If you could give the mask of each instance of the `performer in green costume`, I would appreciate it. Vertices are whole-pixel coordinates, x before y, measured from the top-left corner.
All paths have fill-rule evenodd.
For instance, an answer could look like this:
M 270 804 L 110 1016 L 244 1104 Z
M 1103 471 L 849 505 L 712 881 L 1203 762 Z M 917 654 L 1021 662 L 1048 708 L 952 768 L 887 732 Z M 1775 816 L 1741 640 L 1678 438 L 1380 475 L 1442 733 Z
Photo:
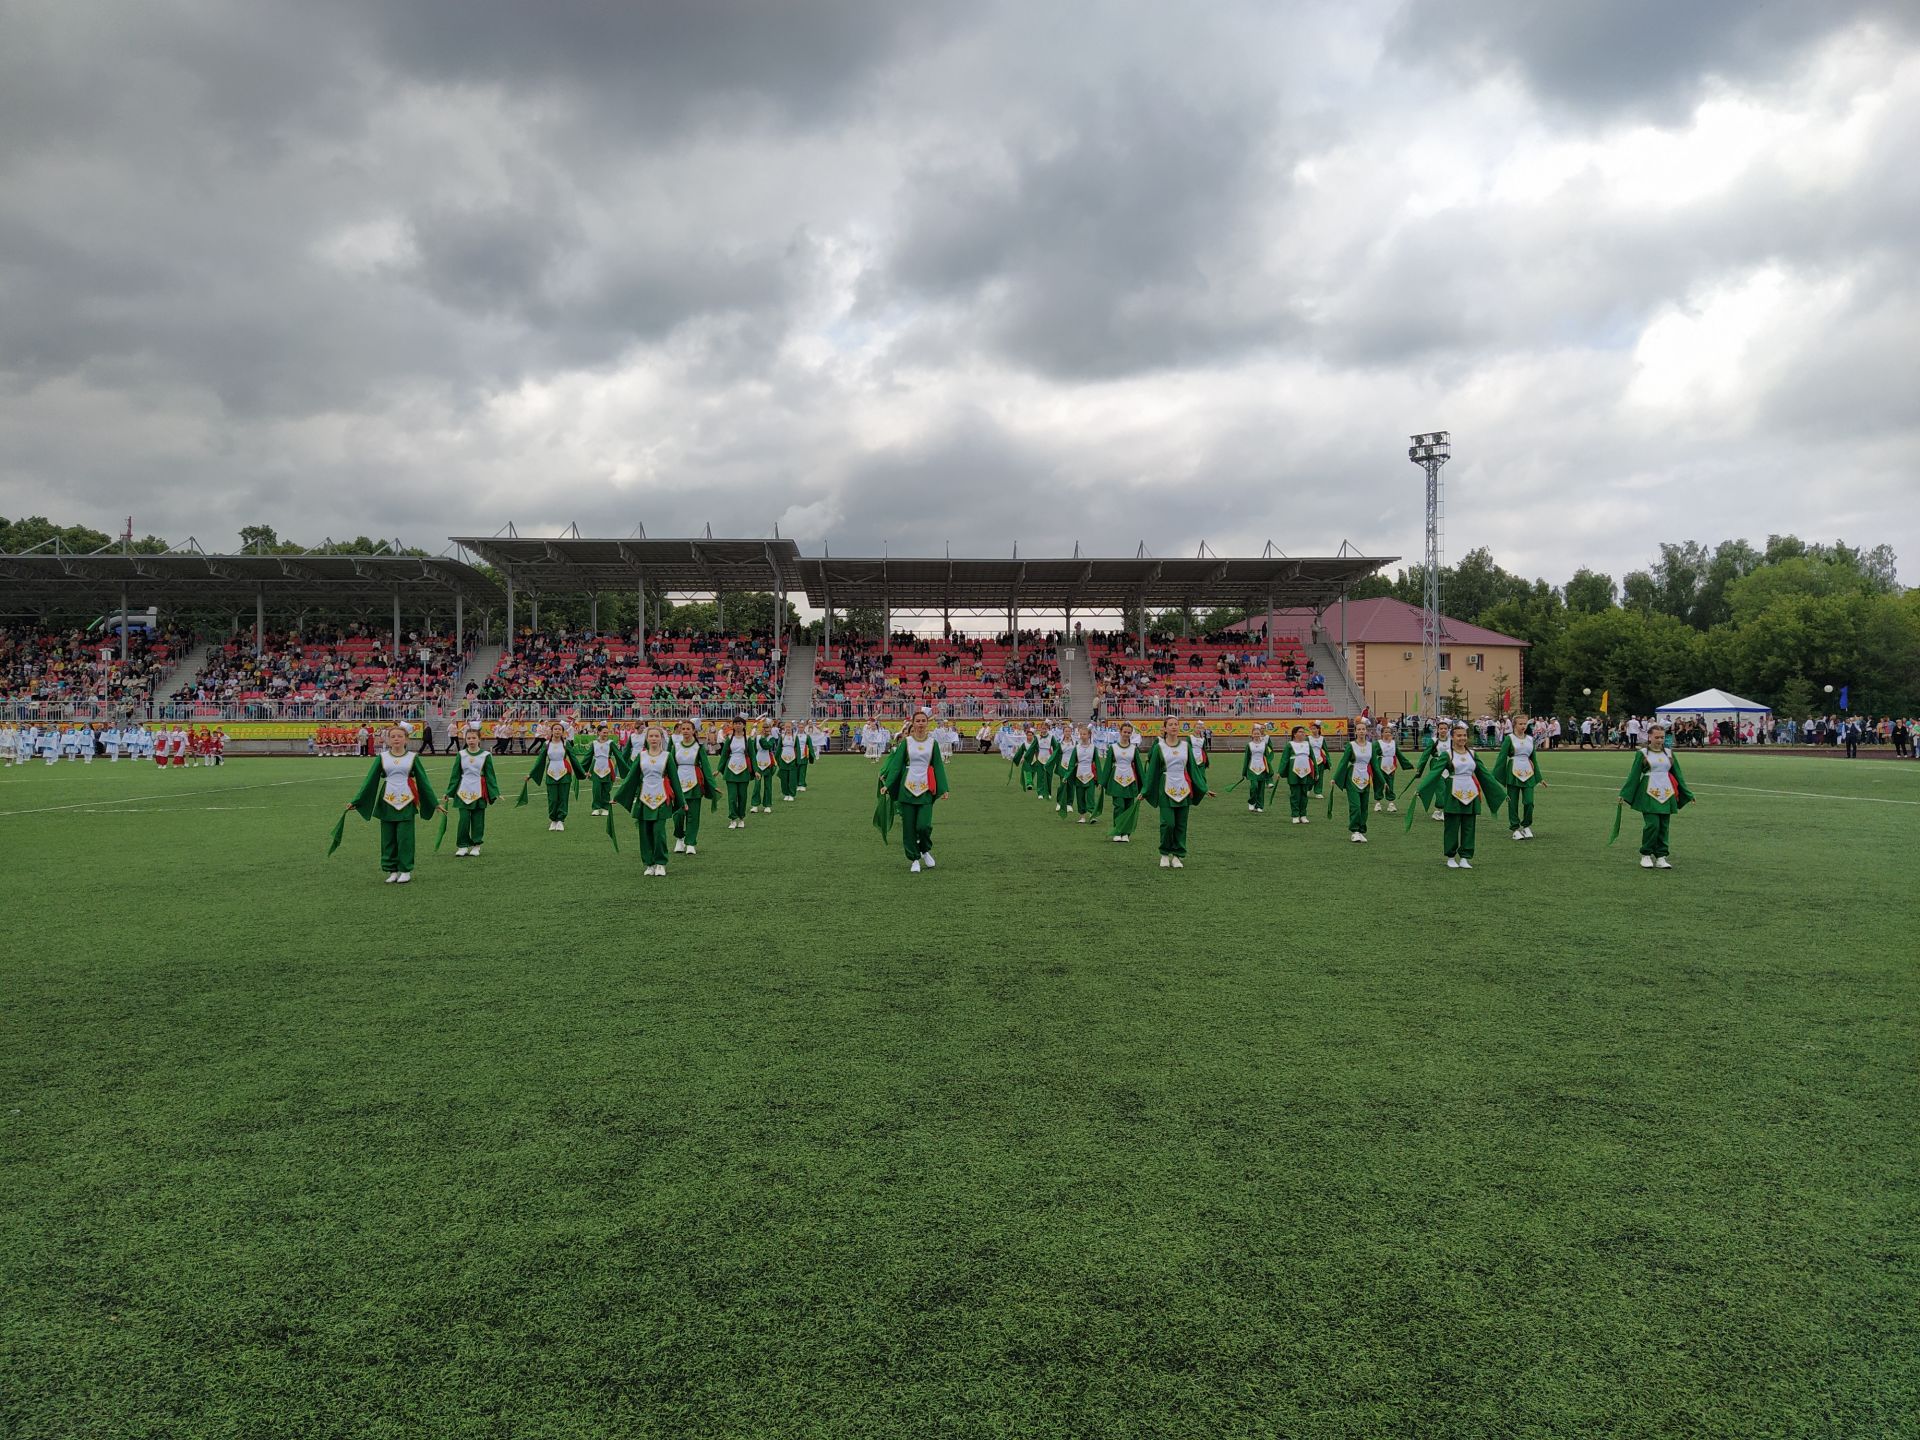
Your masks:
M 1170 719 L 1163 722 L 1161 738 L 1149 747 L 1142 787 L 1142 802 L 1159 809 L 1160 868 L 1184 869 L 1190 811 L 1209 795 L 1205 763 L 1196 758 L 1200 750 L 1191 740 L 1179 736 L 1176 722 Z
M 908 729 L 882 764 L 873 823 L 886 840 L 896 818 L 902 825 L 902 846 L 909 858 L 911 874 L 937 867 L 931 850 L 933 805 L 950 791 L 945 763 L 929 733 L 929 718 L 925 711 L 916 711 Z
M 1248 786 L 1248 808 L 1251 813 L 1263 813 L 1276 782 L 1273 770 L 1273 755 L 1266 727 L 1257 721 L 1253 727 L 1247 750 L 1243 754 L 1241 782 Z
M 796 799 L 799 777 L 805 742 L 791 722 L 783 722 L 776 727 L 776 737 L 778 744 L 776 759 L 779 788 L 783 802 L 792 802 Z
M 1110 838 L 1115 843 L 1129 843 L 1138 818 L 1141 793 L 1141 770 L 1144 760 L 1131 722 L 1122 722 L 1115 742 L 1102 757 L 1100 783 L 1105 796 L 1112 801 L 1113 817 Z
M 754 782 L 751 794 L 753 802 L 751 809 L 756 812 L 772 813 L 773 792 L 779 763 L 780 740 L 775 731 L 771 717 L 763 717 L 753 738 L 752 750 Z
M 458 814 L 456 858 L 478 857 L 483 843 L 487 811 L 502 796 L 491 753 L 483 748 L 480 726 L 470 725 L 466 732 L 463 745 L 456 753 L 447 785 L 448 798 L 443 810 L 441 836 L 446 829 L 446 811 L 450 809 Z
M 666 877 L 668 856 L 668 841 L 676 814 L 682 807 L 673 753 L 668 747 L 664 730 L 655 723 L 645 728 L 643 748 L 634 758 L 626 778 L 613 798 L 615 804 L 630 811 L 639 829 L 641 853 L 645 876 Z M 608 834 L 614 836 L 612 817 L 608 817 Z
M 1397 813 L 1397 778 L 1400 768 L 1397 740 L 1391 725 L 1381 725 L 1376 740 L 1379 750 L 1379 771 L 1380 781 L 1373 808 L 1376 813 L 1384 808 L 1389 812 Z
M 1034 785 L 1039 797 L 1045 800 L 1052 800 L 1056 748 L 1050 728 L 1043 726 L 1036 730 L 1032 744 L 1032 760 Z
M 795 784 L 797 793 L 806 793 L 809 765 L 816 756 L 813 723 L 810 718 L 797 728 L 797 747 L 795 765 Z
M 1609 846 L 1618 838 L 1621 811 L 1630 807 L 1642 814 L 1641 868 L 1671 869 L 1669 843 L 1671 817 L 1696 799 L 1684 781 L 1676 755 L 1668 746 L 1665 726 L 1655 724 L 1648 729 L 1646 746 L 1635 752 L 1627 781 L 1621 790 Z
M 1444 750 L 1440 742 L 1440 733 L 1437 728 L 1426 734 L 1417 764 L 1413 772 L 1412 781 L 1417 802 L 1424 781 L 1430 774 L 1433 767 L 1441 763 L 1444 758 Z M 1444 821 L 1445 815 L 1441 807 L 1433 806 L 1430 812 L 1432 820 Z
M 1427 777 L 1420 786 L 1417 797 L 1444 815 L 1443 845 L 1449 868 L 1472 869 L 1476 822 L 1483 796 L 1495 812 L 1506 800 L 1504 789 L 1472 751 L 1470 730 L 1464 724 L 1453 727 L 1450 748 L 1441 754 L 1441 758 L 1427 767 Z M 1410 807 L 1405 826 L 1410 829 L 1415 811 Z
M 695 855 L 704 799 L 708 808 L 717 808 L 719 787 L 707 749 L 700 741 L 696 724 L 692 719 L 682 719 L 670 744 L 674 759 L 676 788 L 684 804 L 675 813 L 673 828 L 675 853 Z
M 527 804 L 528 788 L 535 779 L 542 779 L 547 793 L 550 831 L 563 831 L 573 792 L 577 789 L 583 769 L 579 757 L 567 740 L 564 725 L 557 722 L 536 731 L 541 741 L 535 746 L 532 767 L 516 803 L 516 807 Z
M 1101 807 L 1102 792 L 1098 780 L 1099 758 L 1090 727 L 1073 726 L 1058 753 L 1056 779 L 1058 788 L 1057 813 L 1062 816 L 1073 813 L 1080 824 L 1092 824 Z
M 358 792 L 344 810 L 358 812 L 364 820 L 378 820 L 380 865 L 388 883 L 410 883 L 416 854 L 415 831 L 417 819 L 432 817 L 439 804 L 420 758 L 408 750 L 410 734 L 405 726 L 395 725 L 389 729 L 387 747 L 375 756 Z M 341 844 L 345 819 L 344 811 L 333 831 L 328 855 Z
M 1364 717 L 1354 721 L 1354 737 L 1345 746 L 1333 773 L 1333 789 L 1346 791 L 1351 841 L 1357 843 L 1366 843 L 1370 800 L 1380 785 L 1378 745 L 1371 739 L 1371 726 Z M 1327 814 L 1331 816 L 1334 802 L 1333 795 L 1328 793 Z
M 1513 840 L 1520 841 L 1534 838 L 1531 827 L 1534 814 L 1534 790 L 1545 781 L 1540 770 L 1535 741 L 1523 718 L 1515 727 L 1513 733 L 1503 739 L 1492 768 L 1495 779 L 1506 788 L 1508 797 L 1508 818 Z
M 729 829 L 744 829 L 753 782 L 754 740 L 744 723 L 736 719 L 730 719 L 722 726 L 718 759 L 721 776 L 726 790 Z
M 592 814 L 596 816 L 610 815 L 612 792 L 623 772 L 618 739 L 612 723 L 604 723 L 597 737 L 590 737 L 578 751 L 582 769 L 586 772 L 591 784 Z
M 1290 823 L 1304 825 L 1310 823 L 1307 813 L 1308 795 L 1316 786 L 1318 775 L 1318 762 L 1304 726 L 1295 725 L 1292 729 L 1289 741 L 1280 753 L 1280 762 L 1284 769 L 1284 778 L 1288 788 Z

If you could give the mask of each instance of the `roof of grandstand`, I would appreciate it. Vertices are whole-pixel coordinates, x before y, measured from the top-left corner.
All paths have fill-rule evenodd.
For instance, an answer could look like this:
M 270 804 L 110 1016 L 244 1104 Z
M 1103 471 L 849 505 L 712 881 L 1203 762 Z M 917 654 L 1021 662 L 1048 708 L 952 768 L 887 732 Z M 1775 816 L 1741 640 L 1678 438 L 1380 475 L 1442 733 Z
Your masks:
M 792 594 L 801 590 L 800 555 L 794 541 L 781 539 L 651 539 L 537 538 L 510 534 L 487 537 L 453 537 L 455 543 L 500 570 L 516 587 L 554 595 L 633 589 L 643 582 L 658 592 L 708 594 L 723 591 L 777 591 Z
M 290 554 L 211 554 L 196 549 L 155 554 L 130 554 L 114 551 L 80 553 L 54 548 L 0 556 L 0 600 L 50 602 L 117 599 L 122 588 L 141 603 L 191 604 L 198 601 L 250 599 L 263 593 L 275 599 L 348 600 L 357 598 L 388 599 L 397 593 L 406 601 L 451 599 L 456 593 L 481 606 L 504 604 L 504 592 L 483 572 L 457 559 L 430 556 L 347 554 L 319 551 Z

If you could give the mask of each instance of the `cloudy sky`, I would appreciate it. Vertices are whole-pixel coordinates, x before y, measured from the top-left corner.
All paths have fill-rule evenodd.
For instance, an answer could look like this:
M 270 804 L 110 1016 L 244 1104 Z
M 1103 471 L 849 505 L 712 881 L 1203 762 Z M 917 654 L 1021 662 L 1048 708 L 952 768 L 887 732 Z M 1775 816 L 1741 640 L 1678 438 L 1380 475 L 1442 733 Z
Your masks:
M 1328 4 L 877 0 L 0 0 L 0 510 L 231 545 L 239 525 L 262 520 L 304 540 L 367 531 L 437 548 L 450 533 L 524 532 L 785 534 L 811 552 L 1112 553 L 1359 549 L 1418 557 L 1422 496 L 1406 433 L 1450 426 L 1448 554 L 1486 543 L 1509 567 L 1549 576 L 1643 565 L 1660 541 L 1782 532 L 1896 546 L 1909 584 L 1920 569 L 1920 7 L 1905 0 L 1346 0 Z

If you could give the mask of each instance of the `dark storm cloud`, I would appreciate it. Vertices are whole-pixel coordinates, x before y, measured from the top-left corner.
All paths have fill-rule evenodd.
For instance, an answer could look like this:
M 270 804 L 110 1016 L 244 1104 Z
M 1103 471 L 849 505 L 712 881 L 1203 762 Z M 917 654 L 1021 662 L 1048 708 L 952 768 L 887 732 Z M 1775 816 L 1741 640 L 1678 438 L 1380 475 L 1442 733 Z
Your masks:
M 1447 69 L 1463 65 L 1476 73 L 1514 71 L 1547 103 L 1587 115 L 1622 111 L 1667 123 L 1682 121 L 1711 79 L 1764 83 L 1779 80 L 1810 45 L 1848 26 L 1868 21 L 1910 34 L 1920 27 L 1920 14 L 1909 0 L 1408 0 L 1387 31 L 1390 50 L 1402 60 Z

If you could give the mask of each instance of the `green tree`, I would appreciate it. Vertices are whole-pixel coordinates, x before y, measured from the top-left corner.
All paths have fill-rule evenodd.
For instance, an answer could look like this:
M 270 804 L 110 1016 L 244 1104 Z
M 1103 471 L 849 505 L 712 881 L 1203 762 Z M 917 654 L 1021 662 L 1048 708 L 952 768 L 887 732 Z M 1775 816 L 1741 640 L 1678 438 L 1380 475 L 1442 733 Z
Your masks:
M 1613 607 L 1616 601 L 1617 587 L 1613 579 L 1606 574 L 1582 567 L 1565 586 L 1565 602 L 1569 611 L 1578 614 L 1596 614 Z

